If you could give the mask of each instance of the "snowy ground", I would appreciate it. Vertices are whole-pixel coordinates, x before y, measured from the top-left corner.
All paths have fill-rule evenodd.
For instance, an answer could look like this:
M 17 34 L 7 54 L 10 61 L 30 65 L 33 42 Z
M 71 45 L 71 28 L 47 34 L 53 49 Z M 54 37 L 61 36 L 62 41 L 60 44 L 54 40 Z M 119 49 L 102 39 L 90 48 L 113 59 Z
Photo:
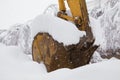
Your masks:
M 75 80 L 120 80 L 120 75 L 119 77 L 120 71 L 120 60 L 118 60 L 114 58 L 110 60 L 102 62 L 89 65 L 88 65 L 71 70 L 69 69 L 62 69 L 49 73 L 47 73 L 44 65 L 43 64 L 39 64 L 35 62 L 32 61 L 31 56 L 25 55 L 19 47 L 15 47 L 15 46 L 8 47 L 2 44 L 0 44 L 1 53 L 0 54 L 0 80 L 72 80 L 70 79 Z

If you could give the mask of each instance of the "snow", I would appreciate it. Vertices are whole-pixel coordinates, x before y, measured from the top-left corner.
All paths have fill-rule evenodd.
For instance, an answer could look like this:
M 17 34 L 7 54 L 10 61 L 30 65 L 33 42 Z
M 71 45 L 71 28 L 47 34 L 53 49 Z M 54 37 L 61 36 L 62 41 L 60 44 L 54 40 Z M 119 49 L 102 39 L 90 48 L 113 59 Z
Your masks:
M 119 17 L 120 9 L 120 2 L 118 2 L 118 0 L 114 0 L 114 1 L 109 1 L 108 4 L 105 5 L 105 8 L 103 5 L 104 9 L 104 13 L 101 19 L 101 27 L 104 28 L 105 34 L 105 39 L 107 40 L 106 44 L 106 48 L 109 49 L 114 49 L 115 50 L 120 48 L 120 39 L 119 41 L 120 37 L 119 38 L 120 34 L 120 26 L 119 28 L 120 22 L 120 15 Z M 113 2 L 115 1 L 115 3 Z
M 30 57 L 27 55 L 23 54 L 22 50 L 18 47 L 14 46 L 9 46 L 9 47 L 2 44 L 0 44 L 0 80 L 62 80 L 60 79 L 65 80 L 120 80 L 119 73 L 120 75 L 120 60 L 115 59 L 117 58 L 111 58 L 113 59 L 102 62 L 97 63 L 88 65 L 74 69 L 71 70 L 66 68 L 57 70 L 49 73 L 47 73 L 45 67 L 42 63 L 40 64 L 37 63 L 32 61 L 31 57 Z
M 86 0 L 87 4 L 87 8 L 89 12 L 94 8 L 97 7 L 99 7 L 99 1 L 101 0 Z
M 8 79 L 13 80 L 22 80 L 26 79 L 29 80 L 28 76 L 29 77 L 30 75 L 31 79 L 32 80 L 33 80 L 33 79 L 38 77 L 39 79 L 40 75 L 41 75 L 41 76 L 46 73 L 46 72 L 45 68 L 43 64 L 39 64 L 35 62 L 32 61 L 31 58 L 24 54 L 23 54 L 22 50 L 18 47 L 12 46 L 8 47 L 4 45 L 0 44 L 0 80 L 10 80 Z
M 105 45 L 106 47 L 105 42 L 106 41 L 105 38 L 104 32 L 105 33 L 103 29 L 102 27 L 101 29 L 100 22 L 101 21 L 94 19 L 96 18 L 90 17 L 89 16 L 90 20 L 90 26 L 92 27 L 92 31 L 95 38 L 95 43 L 93 44 L 101 45 L 99 46 L 105 49 Z
M 104 55 L 106 51 L 110 51 L 107 53 L 113 53 L 113 54 L 117 52 L 120 48 L 120 26 L 119 28 L 120 24 L 120 1 L 118 0 L 101 0 L 100 2 L 100 6 L 98 7 L 94 7 L 92 11 L 90 12 L 90 16 L 91 24 L 93 28 L 93 31 L 95 35 L 94 35 L 96 39 L 97 44 L 98 43 L 100 42 L 100 48 L 99 46 L 100 51 L 104 53 Z
M 74 80 L 118 80 L 120 79 L 119 75 L 120 69 L 119 70 L 120 65 L 120 61 L 118 60 L 111 60 L 107 61 L 100 63 L 93 64 L 85 66 L 72 70 L 68 70 L 64 69 L 56 71 L 57 72 L 52 72 L 50 75 L 49 73 L 47 77 L 51 76 L 50 79 L 47 80 L 50 80 L 56 79 L 58 80 L 62 80 L 60 79 L 65 80 L 63 79 L 67 80 L 71 80 L 69 79 Z M 63 73 L 65 74 L 62 74 Z
M 45 15 L 40 15 L 35 18 L 29 25 L 31 28 L 32 37 L 34 40 L 34 36 L 38 33 L 41 32 L 45 32 L 50 34 L 53 38 L 59 42 L 64 44 L 65 45 L 69 45 L 78 43 L 80 39 L 81 36 L 82 38 L 84 34 L 85 36 L 85 32 L 83 31 L 78 30 L 74 24 L 70 22 L 64 20 L 54 16 L 46 14 L 47 15 L 43 14 Z
M 8 46 L 12 45 L 13 46 L 20 46 L 21 48 L 24 52 L 24 53 L 29 54 L 31 53 L 31 47 L 32 43 L 31 40 L 31 36 L 30 27 L 26 24 L 17 24 L 12 26 L 7 30 L 1 30 L 0 37 L 0 43 L 6 44 Z
M 99 62 L 108 60 L 109 59 L 105 59 L 101 58 L 100 54 L 96 51 L 95 51 L 90 61 L 90 63 L 98 63 Z

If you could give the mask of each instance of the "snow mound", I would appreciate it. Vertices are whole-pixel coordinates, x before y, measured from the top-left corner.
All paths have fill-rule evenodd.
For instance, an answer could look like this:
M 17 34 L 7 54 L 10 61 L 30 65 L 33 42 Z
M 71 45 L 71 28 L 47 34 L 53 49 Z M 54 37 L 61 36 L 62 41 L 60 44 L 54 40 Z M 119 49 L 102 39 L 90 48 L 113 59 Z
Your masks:
M 91 11 L 89 16 L 93 18 L 90 18 L 92 27 L 93 27 L 93 31 L 95 32 L 95 36 L 96 36 L 97 43 L 100 43 L 100 46 L 98 50 L 103 53 L 101 54 L 104 55 L 109 55 L 110 53 L 115 54 L 117 52 L 119 52 L 120 54 L 120 26 L 119 28 L 120 24 L 120 0 L 99 0 L 100 2 L 99 1 L 99 6 L 94 7 Z
M 62 69 L 54 72 L 52 72 L 46 76 L 47 78 L 47 80 L 51 80 L 55 79 L 59 80 L 63 79 L 61 80 L 118 80 L 120 79 L 119 75 L 120 71 L 119 66 L 120 68 L 120 60 L 112 59 L 111 60 L 102 62 L 100 63 L 93 64 L 81 67 L 76 69 L 70 70 L 66 69 Z
M 100 54 L 96 51 L 95 51 L 90 61 L 90 63 L 98 63 L 99 62 L 108 60 L 109 59 L 105 59 L 101 58 Z
M 31 53 L 31 34 L 29 26 L 25 24 L 17 24 L 12 26 L 7 30 L 0 30 L 0 43 L 7 44 L 5 45 L 12 46 L 20 46 L 24 52 L 24 53 L 28 54 Z
M 48 33 L 56 40 L 61 43 L 64 43 L 64 45 L 68 45 L 75 44 L 79 42 L 80 38 L 81 37 L 86 34 L 84 33 L 86 32 L 78 30 L 74 24 L 72 23 L 59 18 L 51 15 L 47 15 L 47 14 L 45 15 L 40 15 L 35 18 L 29 25 L 31 28 L 32 38 L 34 38 L 37 33 L 41 32 L 45 33 L 44 32 Z
M 120 80 L 120 75 L 119 77 L 120 71 L 120 60 L 118 60 L 114 58 L 110 59 L 110 60 L 98 63 L 88 65 L 74 69 L 71 70 L 66 68 L 57 70 L 53 72 L 47 73 L 44 65 L 43 64 L 39 64 L 35 62 L 33 62 L 31 58 L 27 55 L 23 54 L 22 50 L 18 47 L 12 46 L 10 47 L 0 44 L 0 80 L 81 80 L 79 79 L 84 80 Z
M 108 50 L 111 49 L 116 50 L 120 49 L 120 26 L 119 28 L 120 24 L 120 4 L 119 0 L 113 0 L 115 1 L 110 0 L 112 1 L 109 0 L 106 4 L 103 9 L 104 9 L 104 13 L 101 19 L 100 20 L 102 29 L 103 27 L 105 31 L 106 46 L 107 51 Z M 114 54 L 114 51 L 113 52 Z
M 6 46 L 2 44 L 0 44 L 0 80 L 23 80 L 27 79 L 28 80 L 32 80 L 36 78 L 40 79 L 38 78 L 46 73 L 46 71 L 45 66 L 43 64 L 39 64 L 35 62 L 33 62 L 31 58 L 25 54 L 24 55 L 22 51 L 19 47 L 13 46 Z

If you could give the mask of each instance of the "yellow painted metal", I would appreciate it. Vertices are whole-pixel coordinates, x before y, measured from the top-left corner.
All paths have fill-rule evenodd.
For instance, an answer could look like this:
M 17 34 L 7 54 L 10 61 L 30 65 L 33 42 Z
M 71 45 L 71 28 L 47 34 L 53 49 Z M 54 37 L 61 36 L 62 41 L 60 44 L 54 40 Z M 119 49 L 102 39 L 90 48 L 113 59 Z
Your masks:
M 81 3 L 80 3 L 82 7 L 81 8 L 82 12 L 82 16 L 83 20 L 82 18 L 83 22 L 83 27 L 88 27 L 89 25 L 88 26 L 89 22 L 89 18 L 88 15 L 87 6 L 85 0 L 81 0 Z
M 77 16 L 82 17 L 82 13 L 80 7 L 81 9 L 80 5 L 80 1 L 82 0 L 67 0 L 68 5 L 71 11 L 73 17 L 79 17 Z
M 72 16 L 64 15 L 66 14 L 61 14 L 60 17 L 67 20 L 72 21 L 75 23 L 76 18 L 79 18 L 77 22 L 79 22 L 77 23 L 81 25 L 78 27 L 79 29 L 85 31 L 87 26 L 88 26 L 89 21 L 87 9 L 85 0 L 67 0 L 68 5 L 70 9 Z M 66 11 L 64 0 L 59 0 L 59 10 L 62 11 Z
M 58 0 L 59 6 L 59 10 L 62 11 L 66 11 L 65 4 L 64 5 L 64 0 Z
M 39 47 L 38 48 L 38 43 L 37 39 L 34 39 L 32 47 L 32 54 L 33 60 L 39 62 L 39 64 L 41 60 L 42 60 Z
M 73 17 L 62 14 L 61 13 L 60 17 L 66 20 L 68 20 L 74 22 L 74 21 Z

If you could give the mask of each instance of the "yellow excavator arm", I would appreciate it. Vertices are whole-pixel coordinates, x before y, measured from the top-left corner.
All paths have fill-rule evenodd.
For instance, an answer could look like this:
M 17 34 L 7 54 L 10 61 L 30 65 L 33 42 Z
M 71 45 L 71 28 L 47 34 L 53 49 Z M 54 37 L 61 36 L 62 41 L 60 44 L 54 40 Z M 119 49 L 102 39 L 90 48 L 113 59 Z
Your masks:
M 72 15 L 72 16 L 67 15 L 66 10 L 65 4 L 64 0 L 58 0 L 59 6 L 59 11 L 57 15 L 57 16 L 66 20 L 74 22 L 77 27 L 81 30 L 85 31 L 86 30 L 86 26 L 88 26 L 89 21 L 87 9 L 85 0 L 66 0 L 70 9 L 70 11 Z

